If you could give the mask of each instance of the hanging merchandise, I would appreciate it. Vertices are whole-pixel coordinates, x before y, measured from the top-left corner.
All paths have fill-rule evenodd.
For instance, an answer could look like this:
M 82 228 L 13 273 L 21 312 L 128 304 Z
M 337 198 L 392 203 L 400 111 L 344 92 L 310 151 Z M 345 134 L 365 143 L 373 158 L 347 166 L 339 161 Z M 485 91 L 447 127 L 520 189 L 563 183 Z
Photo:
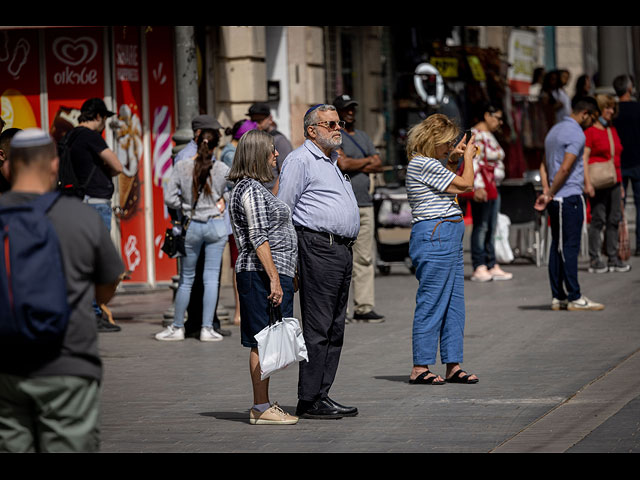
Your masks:
M 445 97 L 444 93 L 445 91 L 444 82 L 442 76 L 437 68 L 429 63 L 421 63 L 416 67 L 414 77 L 414 83 L 417 93 L 424 102 L 431 106 L 436 106 L 442 104 Z

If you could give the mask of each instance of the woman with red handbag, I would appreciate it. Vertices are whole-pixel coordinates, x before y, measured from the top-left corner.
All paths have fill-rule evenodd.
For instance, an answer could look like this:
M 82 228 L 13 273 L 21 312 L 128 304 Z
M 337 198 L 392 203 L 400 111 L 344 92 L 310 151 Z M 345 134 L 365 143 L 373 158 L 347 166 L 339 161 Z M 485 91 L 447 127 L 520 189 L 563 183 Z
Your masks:
M 504 177 L 504 161 L 505 153 L 493 133 L 500 129 L 503 122 L 503 114 L 502 110 L 492 105 L 486 104 L 479 111 L 481 120 L 473 126 L 472 131 L 475 135 L 477 151 L 474 161 L 474 189 L 470 199 L 473 228 L 471 238 L 471 253 L 474 272 L 471 277 L 471 281 L 484 282 L 495 280 L 509 280 L 513 274 L 503 271 L 496 261 L 494 242 L 497 219 L 500 208 L 500 199 L 498 189 L 498 184 Z

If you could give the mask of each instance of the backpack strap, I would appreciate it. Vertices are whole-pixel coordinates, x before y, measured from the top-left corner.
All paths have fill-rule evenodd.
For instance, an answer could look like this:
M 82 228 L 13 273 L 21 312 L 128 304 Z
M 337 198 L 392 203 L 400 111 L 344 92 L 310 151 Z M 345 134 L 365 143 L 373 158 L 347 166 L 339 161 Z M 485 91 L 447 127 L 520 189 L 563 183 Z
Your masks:
M 43 213 L 48 212 L 61 195 L 59 191 L 52 191 L 41 195 L 30 203 L 30 204 L 34 209 Z

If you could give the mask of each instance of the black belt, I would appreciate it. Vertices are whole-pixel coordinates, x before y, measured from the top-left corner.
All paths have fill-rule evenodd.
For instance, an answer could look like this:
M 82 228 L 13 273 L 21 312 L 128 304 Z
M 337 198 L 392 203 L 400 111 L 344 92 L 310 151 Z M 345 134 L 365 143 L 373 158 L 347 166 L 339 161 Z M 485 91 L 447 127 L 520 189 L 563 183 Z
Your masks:
M 346 245 L 347 247 L 351 247 L 356 243 L 356 238 L 346 237 L 331 233 L 325 232 L 316 231 L 303 226 L 297 226 L 294 228 L 298 231 L 302 231 L 316 234 L 324 236 L 330 239 L 330 243 L 336 243 Z

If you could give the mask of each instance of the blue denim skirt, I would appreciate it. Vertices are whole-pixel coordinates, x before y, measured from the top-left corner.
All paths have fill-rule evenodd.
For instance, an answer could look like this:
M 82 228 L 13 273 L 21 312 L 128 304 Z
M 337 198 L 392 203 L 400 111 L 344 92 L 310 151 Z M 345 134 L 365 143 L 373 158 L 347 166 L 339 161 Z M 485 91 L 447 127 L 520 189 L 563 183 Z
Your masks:
M 412 336 L 414 365 L 428 365 L 435 364 L 439 345 L 442 363 L 461 363 L 463 359 L 463 346 L 465 315 L 464 291 L 463 238 L 465 229 L 464 220 L 454 224 L 461 216 L 421 221 L 412 226 L 409 251 L 419 284 L 417 292 Z
M 240 304 L 241 328 L 241 342 L 243 346 L 254 348 L 258 346 L 254 336 L 269 324 L 269 301 L 267 297 L 270 293 L 270 282 L 266 273 L 262 271 L 245 271 L 236 273 L 236 281 Z M 283 294 L 283 298 L 280 308 L 283 317 L 293 317 L 294 293 L 293 278 L 288 276 L 280 275 L 280 281 Z

